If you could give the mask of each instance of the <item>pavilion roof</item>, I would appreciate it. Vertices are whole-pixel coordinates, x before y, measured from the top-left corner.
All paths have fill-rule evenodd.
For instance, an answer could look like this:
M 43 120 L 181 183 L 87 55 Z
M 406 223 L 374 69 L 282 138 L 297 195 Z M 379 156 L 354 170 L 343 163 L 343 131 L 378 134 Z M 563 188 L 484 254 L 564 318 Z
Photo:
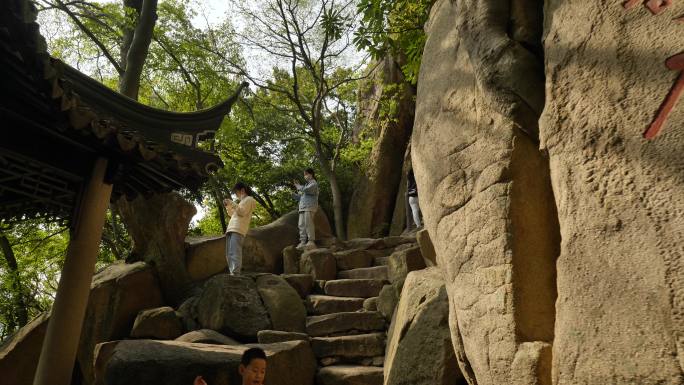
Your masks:
M 206 110 L 188 113 L 178 113 L 151 108 L 111 90 L 104 85 L 48 55 L 45 42 L 35 21 L 35 8 L 26 0 L 4 0 L 0 10 L 0 221 L 11 221 L 40 216 L 59 219 L 71 219 L 84 182 L 88 177 L 95 159 L 103 156 L 109 159 L 108 180 L 114 184 L 112 200 L 123 196 L 131 197 L 181 189 L 197 190 L 213 171 L 222 166 L 220 159 L 214 154 L 202 150 L 197 144 L 212 138 L 241 91 L 248 84 L 244 83 L 226 101 Z

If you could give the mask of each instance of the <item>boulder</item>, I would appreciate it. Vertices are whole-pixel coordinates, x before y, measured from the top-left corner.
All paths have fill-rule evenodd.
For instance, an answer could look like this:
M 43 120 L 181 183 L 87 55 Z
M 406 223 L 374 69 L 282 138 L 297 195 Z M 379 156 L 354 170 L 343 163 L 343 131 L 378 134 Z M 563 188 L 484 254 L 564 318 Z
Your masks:
M 43 340 L 46 332 L 49 319 L 49 313 L 44 313 L 34 319 L 3 341 L 0 345 L 0 371 L 3 383 L 15 385 L 32 385 L 35 372 L 41 352 Z
M 283 260 L 284 268 L 283 270 L 285 274 L 299 274 L 299 267 L 302 251 L 297 249 L 295 245 L 291 245 L 283 248 Z
M 425 261 L 424 261 L 419 247 L 415 246 L 410 248 L 394 252 L 389 258 L 388 270 L 389 280 L 395 287 L 400 294 L 405 278 L 409 272 L 425 268 Z
M 141 310 L 160 307 L 164 305 L 162 293 L 154 270 L 143 261 L 132 264 L 117 263 L 106 268 L 94 276 L 92 283 L 77 356 L 85 383 L 91 383 L 94 375 L 93 360 L 95 346 L 99 343 L 128 337 L 138 314 Z
M 383 286 L 385 281 L 374 279 L 339 279 L 327 281 L 324 288 L 325 294 L 331 296 L 369 298 L 378 296 Z
M 596 34 L 589 28 L 580 33 L 569 20 L 586 19 L 587 9 L 621 9 L 621 4 L 583 4 L 554 1 L 552 6 L 538 2 L 508 2 L 497 0 L 439 0 L 432 6 L 430 19 L 425 28 L 427 35 L 418 83 L 416 117 L 411 146 L 412 163 L 419 191 L 430 192 L 419 196 L 424 221 L 436 251 L 438 265 L 444 268 L 446 288 L 453 317 L 450 327 L 457 358 L 469 383 L 484 385 L 506 384 L 511 381 L 511 367 L 520 341 L 554 342 L 554 357 L 576 363 L 577 352 L 566 350 L 559 356 L 555 353 L 559 323 L 554 320 L 556 301 L 555 267 L 561 240 L 553 190 L 559 191 L 558 200 L 569 201 L 569 196 L 551 186 L 548 158 L 538 148 L 538 122 L 545 103 L 545 81 L 558 81 L 588 86 L 587 80 L 599 76 L 594 73 L 578 83 L 575 76 L 544 76 L 544 60 L 567 63 L 564 53 L 550 60 L 541 46 L 543 25 L 557 23 L 572 31 L 561 47 L 574 40 L 595 41 Z M 594 136 L 581 134 L 574 128 L 568 129 L 567 113 L 553 114 L 559 119 L 558 130 L 588 143 L 594 143 Z M 586 114 L 596 105 L 613 105 L 599 99 L 590 101 L 591 107 L 580 108 L 566 99 L 560 104 L 579 114 Z M 580 380 L 575 376 L 575 383 L 614 383 L 613 379 L 594 377 Z M 573 339 L 572 347 L 580 350 L 596 341 Z M 559 16 L 561 4 L 579 11 Z M 604 356 L 587 358 L 586 365 L 605 360 Z M 594 335 L 594 326 L 587 325 L 574 330 L 592 330 L 586 335 Z M 604 56 L 604 51 L 592 50 L 588 57 Z M 552 35 L 544 39 L 548 44 L 557 44 L 558 40 Z M 563 242 L 574 242 L 574 236 L 564 234 Z M 585 64 L 573 63 L 569 66 L 579 70 Z M 573 175 L 579 177 L 587 174 L 573 170 Z M 604 157 L 587 149 L 589 156 Z M 610 131 L 603 124 L 598 131 Z M 539 373 L 549 379 L 552 373 Z
M 275 330 L 291 332 L 305 332 L 306 309 L 298 293 L 284 278 L 274 275 L 264 275 L 258 277 L 256 280 L 257 289 L 268 312 L 271 322 L 272 328 Z
M 150 309 L 139 312 L 135 320 L 130 336 L 133 338 L 144 338 L 164 340 L 171 340 L 180 336 L 183 332 L 183 328 L 182 321 L 172 307 L 160 307 L 158 308 Z
M 225 336 L 215 331 L 208 329 L 202 329 L 189 332 L 175 339 L 179 342 L 196 343 L 208 344 L 223 345 L 240 345 L 240 343 L 231 338 Z
M 259 295 L 255 281 L 251 278 L 244 276 L 232 276 L 228 274 L 220 274 L 209 279 L 205 284 L 203 292 L 197 302 L 197 311 L 199 324 L 203 328 L 214 330 L 239 340 L 256 341 L 258 330 L 272 329 L 268 313 Z
M 314 284 L 314 279 L 312 275 L 308 274 L 283 274 L 282 276 L 297 292 L 301 298 L 305 298 L 312 292 Z
M 243 271 L 248 271 L 278 274 L 283 273 L 284 266 L 283 257 L 283 250 L 288 246 L 298 243 L 298 211 L 293 211 L 267 225 L 250 229 L 245 238 L 243 246 Z M 219 235 L 208 237 L 186 237 L 186 267 L 191 278 L 196 281 L 208 278 L 226 269 L 225 244 L 225 235 Z M 332 236 L 327 217 L 323 210 L 319 209 L 315 215 L 317 239 L 323 239 Z
M 200 294 L 195 296 L 191 296 L 181 303 L 177 310 L 177 313 L 180 318 L 185 330 L 200 330 L 201 328 L 199 321 L 198 322 L 199 316 L 198 311 L 197 304 L 200 298 Z
M 157 278 L 152 269 L 144 261 L 131 264 L 116 263 L 96 274 L 93 278 L 77 355 L 78 367 L 84 380 L 92 382 L 94 374 L 93 365 L 93 353 L 96 343 L 128 337 L 137 315 L 141 310 L 163 306 L 162 295 Z M 35 319 L 4 342 L 0 350 L 0 371 L 3 379 L 14 385 L 32 384 L 48 321 L 50 316 L 45 314 Z
M 309 341 L 309 335 L 304 333 L 291 332 L 287 332 L 275 330 L 262 330 L 258 332 L 258 340 L 260 344 L 267 344 L 283 342 L 292 341 Z
M 416 233 L 416 237 L 420 250 L 422 256 L 426 266 L 436 266 L 436 253 L 430 237 L 429 233 L 427 229 L 422 229 Z
M 381 290 L 377 299 L 377 310 L 389 321 L 392 317 L 394 313 L 396 307 L 399 300 L 399 296 L 396 289 L 393 285 L 384 285 Z
M 300 260 L 300 273 L 312 275 L 315 280 L 330 280 L 336 278 L 337 271 L 336 260 L 331 251 L 327 249 L 315 249 L 303 253 Z
M 187 287 L 190 283 L 190 277 L 185 267 L 185 239 L 191 219 L 197 213 L 194 205 L 176 192 L 171 193 L 153 194 L 149 197 L 140 195 L 133 200 L 129 200 L 125 197 L 120 198 L 115 205 L 132 240 L 133 248 L 126 262 L 139 261 L 144 261 L 155 267 L 157 273 L 164 298 L 175 306 L 182 298 Z
M 258 346 L 265 350 L 267 357 L 267 370 L 265 385 L 289 385 L 294 384 L 313 385 L 316 367 L 316 363 L 309 344 L 301 341 L 285 342 L 276 344 L 231 346 L 199 344 L 174 341 L 129 340 L 111 342 L 98 345 L 96 360 L 97 375 L 95 385 L 126 385 L 135 384 L 158 385 L 191 385 L 196 375 L 202 375 L 209 385 L 229 385 L 242 383 L 237 371 L 241 356 L 249 347 Z
M 344 365 L 321 367 L 316 376 L 316 384 L 321 385 L 379 385 L 383 384 L 383 373 L 382 368 L 364 366 Z
M 553 382 L 558 385 L 585 383 L 640 384 L 672 384 L 684 382 L 684 181 L 682 174 L 684 162 L 684 100 L 680 99 L 655 138 L 648 140 L 643 137 L 681 73 L 681 63 L 671 70 L 665 65 L 667 59 L 683 51 L 682 24 L 671 20 L 684 14 L 683 2 L 631 2 L 635 6 L 628 10 L 617 4 L 578 3 L 552 0 L 545 3 L 544 45 L 548 99 L 539 123 L 541 145 L 548 153 L 562 237 L 554 282 L 558 292 L 553 340 Z M 672 5 L 659 16 L 653 16 L 642 3 Z M 573 23 L 562 23 L 570 18 L 576 19 Z
M 547 373 L 551 371 L 552 367 L 552 347 L 550 344 L 537 341 L 538 342 L 525 342 L 521 344 L 517 352 L 512 365 L 512 384 L 552 385 L 548 378 L 539 376 L 539 373 Z
M 429 268 L 424 270 L 411 272 L 406 279 L 400 299 L 389 330 L 384 369 L 385 385 L 409 384 L 414 385 L 456 384 L 463 380 L 453 348 L 449 326 L 449 304 L 442 273 L 438 268 Z
M 363 305 L 363 309 L 366 311 L 378 311 L 378 298 L 380 297 L 372 297 L 364 300 Z

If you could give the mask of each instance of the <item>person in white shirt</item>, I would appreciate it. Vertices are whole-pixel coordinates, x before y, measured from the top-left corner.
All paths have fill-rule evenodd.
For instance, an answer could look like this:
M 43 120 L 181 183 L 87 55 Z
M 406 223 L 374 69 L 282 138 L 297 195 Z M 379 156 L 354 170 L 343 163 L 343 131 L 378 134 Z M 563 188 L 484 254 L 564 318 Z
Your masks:
M 256 206 L 256 200 L 250 196 L 250 190 L 248 186 L 242 182 L 238 182 L 233 189 L 238 198 L 239 204 L 229 199 L 223 200 L 228 214 L 231 217 L 226 230 L 226 256 L 229 271 L 231 275 L 240 275 L 242 264 L 242 252 L 244 237 L 249 229 L 252 214 Z

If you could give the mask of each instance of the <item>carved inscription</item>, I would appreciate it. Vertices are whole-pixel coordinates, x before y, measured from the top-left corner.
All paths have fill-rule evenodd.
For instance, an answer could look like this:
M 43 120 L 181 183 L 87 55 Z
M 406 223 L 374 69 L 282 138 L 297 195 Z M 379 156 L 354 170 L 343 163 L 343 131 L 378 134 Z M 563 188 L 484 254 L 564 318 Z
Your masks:
M 661 105 L 656 117 L 643 134 L 644 138 L 651 139 L 655 137 L 660 131 L 684 90 L 684 51 L 666 60 L 665 64 L 668 69 L 675 71 L 679 71 L 679 75 L 674 85 Z M 631 9 L 643 3 L 654 15 L 658 15 L 673 4 L 673 0 L 630 0 L 622 4 L 625 9 Z M 674 19 L 674 21 L 680 23 L 684 22 L 684 15 Z
M 658 14 L 665 10 L 665 9 L 673 4 L 673 0 L 630 0 L 624 3 L 624 7 L 627 9 L 633 8 L 643 2 L 647 8 L 654 14 Z

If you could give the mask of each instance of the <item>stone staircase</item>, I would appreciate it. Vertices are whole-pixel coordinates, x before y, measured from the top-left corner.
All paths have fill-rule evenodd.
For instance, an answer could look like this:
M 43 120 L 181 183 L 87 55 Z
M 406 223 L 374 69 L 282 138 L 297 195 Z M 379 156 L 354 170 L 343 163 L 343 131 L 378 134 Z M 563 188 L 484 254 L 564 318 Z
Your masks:
M 310 338 L 311 345 L 320 367 L 316 379 L 317 385 L 331 385 L 358 384 L 379 385 L 383 384 L 383 367 L 386 341 L 387 321 L 373 306 L 383 286 L 388 282 L 388 266 L 380 265 L 338 271 L 336 279 L 325 281 L 320 281 L 315 285 L 316 291 L 307 297 L 307 307 L 309 315 L 306 321 L 306 331 Z M 335 257 L 344 259 L 344 255 Z
M 389 256 L 394 250 L 410 244 L 415 245 L 415 237 L 396 237 L 391 240 L 359 240 L 327 249 L 319 249 L 302 253 L 293 249 L 285 250 L 285 271 L 284 278 L 293 284 L 293 278 L 308 274 L 313 282 L 311 290 L 305 297 L 307 311 L 306 332 L 319 366 L 316 377 L 316 385 L 383 385 L 383 374 L 389 319 L 377 310 L 378 297 L 383 287 L 389 284 Z

